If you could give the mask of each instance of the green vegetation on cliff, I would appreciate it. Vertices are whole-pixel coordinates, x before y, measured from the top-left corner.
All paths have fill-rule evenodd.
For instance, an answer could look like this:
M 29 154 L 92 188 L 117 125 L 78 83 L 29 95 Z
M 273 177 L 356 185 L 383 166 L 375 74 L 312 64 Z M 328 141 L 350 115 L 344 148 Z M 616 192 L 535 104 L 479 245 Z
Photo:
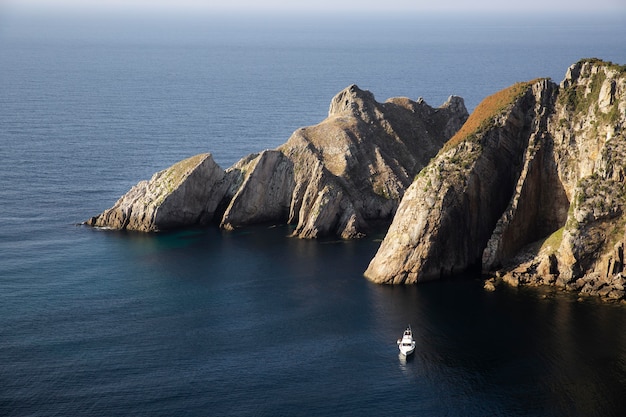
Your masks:
M 602 121 L 612 123 L 616 122 L 619 117 L 618 103 L 615 101 L 607 113 L 598 112 L 598 102 L 602 91 L 602 87 L 606 80 L 608 73 L 613 72 L 620 74 L 626 74 L 626 65 L 618 65 L 609 61 L 605 61 L 595 58 L 589 58 L 578 61 L 572 68 L 584 68 L 588 63 L 587 68 L 593 65 L 597 70 L 584 75 L 591 80 L 589 83 L 582 84 L 578 83 L 574 83 L 565 87 L 559 96 L 559 102 L 568 110 L 576 114 L 583 114 L 591 111 L 599 115 Z
M 610 61 L 605 61 L 601 59 L 597 58 L 583 58 L 576 63 L 581 64 L 587 63 L 592 64 L 601 65 L 605 67 L 610 70 L 615 70 L 621 73 L 626 73 L 626 65 L 622 65 L 616 64 Z

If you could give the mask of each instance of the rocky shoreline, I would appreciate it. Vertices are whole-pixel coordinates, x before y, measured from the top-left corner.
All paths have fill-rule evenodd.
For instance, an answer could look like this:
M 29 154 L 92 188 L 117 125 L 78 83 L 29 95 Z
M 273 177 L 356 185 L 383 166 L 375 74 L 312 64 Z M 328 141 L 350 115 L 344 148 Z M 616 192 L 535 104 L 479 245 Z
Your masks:
M 487 274 L 486 289 L 494 289 L 499 282 L 514 286 L 546 285 L 608 300 L 626 300 L 624 246 L 626 242 L 626 67 L 590 58 L 573 63 L 560 85 L 544 78 L 517 84 L 486 98 L 469 117 L 461 98 L 453 96 L 439 108 L 405 98 L 394 98 L 379 104 L 371 93 L 350 85 L 332 99 L 327 118 L 317 125 L 298 129 L 283 146 L 245 157 L 225 171 L 207 153 L 184 160 L 136 185 L 111 208 L 85 222 L 90 226 L 150 232 L 214 223 L 227 230 L 262 223 L 294 225 L 294 236 L 307 239 L 334 235 L 346 239 L 363 237 L 377 221 L 392 221 L 386 236 L 364 275 L 373 282 L 384 284 L 413 284 L 477 269 Z

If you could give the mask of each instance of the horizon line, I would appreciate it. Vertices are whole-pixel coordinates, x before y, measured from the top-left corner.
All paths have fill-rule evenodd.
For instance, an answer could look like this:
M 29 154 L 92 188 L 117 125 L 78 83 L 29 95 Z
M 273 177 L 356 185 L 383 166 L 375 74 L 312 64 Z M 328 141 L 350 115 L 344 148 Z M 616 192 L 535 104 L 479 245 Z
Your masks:
M 77 7 L 59 6 L 33 7 L 26 5 L 5 5 L 0 7 L 3 12 L 5 19 L 11 15 L 41 17 L 48 16 L 52 17 L 65 16 L 87 17 L 96 14 L 100 17 L 169 17 L 173 18 L 222 16 L 243 17 L 271 17 L 282 18 L 293 17 L 341 19 L 379 18 L 409 19 L 419 17 L 433 17 L 442 18 L 447 17 L 455 20 L 488 18 L 493 17 L 506 17 L 513 20 L 518 20 L 532 18 L 528 23 L 553 18 L 557 15 L 564 17 L 594 18 L 599 17 L 626 21 L 626 8 L 612 8 L 588 10 L 571 10 L 547 9 L 538 14 L 536 11 L 523 9 L 507 10 L 498 9 L 490 10 L 480 10 L 458 9 L 452 10 L 430 9 L 423 10 L 413 9 L 393 9 L 389 10 L 342 8 L 331 10 L 289 8 L 285 9 L 250 9 L 242 10 L 231 8 L 217 8 L 198 6 L 175 7 L 171 6 L 158 6 L 148 10 L 142 7 L 130 5 L 126 6 L 109 7 L 100 5 Z

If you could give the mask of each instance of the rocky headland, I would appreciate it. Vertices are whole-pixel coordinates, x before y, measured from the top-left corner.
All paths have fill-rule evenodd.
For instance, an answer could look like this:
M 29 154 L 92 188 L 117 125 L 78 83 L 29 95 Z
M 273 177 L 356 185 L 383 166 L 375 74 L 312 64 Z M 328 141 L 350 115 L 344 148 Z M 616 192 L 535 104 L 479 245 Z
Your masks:
M 484 288 L 493 289 L 502 282 L 511 285 L 546 285 L 613 300 L 626 300 L 624 247 L 626 243 L 626 131 L 626 67 L 589 58 L 572 65 L 559 85 L 546 78 L 516 84 L 484 99 L 469 118 L 462 99 L 453 96 L 439 108 L 405 98 L 394 98 L 379 104 L 371 93 L 352 85 L 333 97 L 327 118 L 318 125 L 297 129 L 283 146 L 245 157 L 224 171 L 209 154 L 195 155 L 137 184 L 111 208 L 85 222 L 94 227 L 151 232 L 215 223 L 228 230 L 258 223 L 293 224 L 295 237 L 312 238 L 333 235 L 348 239 L 363 236 L 378 220 L 394 221 L 364 276 L 380 284 L 414 284 L 472 270 L 488 275 Z
M 328 117 L 317 125 L 299 129 L 279 148 L 247 156 L 225 170 L 221 169 L 208 154 L 197 155 L 156 174 L 148 181 L 140 182 L 108 209 L 86 221 L 88 225 L 110 229 L 152 232 L 216 223 L 227 230 L 258 223 L 291 224 L 295 226 L 294 236 L 312 238 L 333 235 L 348 238 L 363 236 L 375 222 L 382 220 L 390 222 L 405 191 L 411 184 L 415 176 L 460 128 L 469 116 L 461 98 L 452 96 L 440 108 L 433 108 L 420 99 L 394 98 L 380 104 L 370 92 L 352 85 L 337 94 L 331 101 Z
M 571 66 L 559 86 L 546 78 L 518 84 L 487 98 L 477 107 L 461 130 L 444 145 L 437 155 L 418 175 L 406 192 L 381 247 L 365 273 L 366 278 L 378 283 L 410 284 L 439 278 L 468 270 L 482 271 L 492 276 L 485 286 L 492 289 L 502 281 L 512 285 L 548 285 L 614 300 L 625 299 L 624 247 L 626 240 L 626 158 L 626 67 L 594 59 L 585 59 Z

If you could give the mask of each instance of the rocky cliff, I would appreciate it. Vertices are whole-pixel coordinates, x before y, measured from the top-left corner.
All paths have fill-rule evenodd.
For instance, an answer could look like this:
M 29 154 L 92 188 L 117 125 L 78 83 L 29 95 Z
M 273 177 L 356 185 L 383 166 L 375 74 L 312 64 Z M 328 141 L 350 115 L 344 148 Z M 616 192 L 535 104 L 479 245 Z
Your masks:
M 559 86 L 546 79 L 516 85 L 484 100 L 460 130 L 417 177 L 404 196 L 391 226 L 378 252 L 365 273 L 366 277 L 378 283 L 416 283 L 470 269 L 482 269 L 513 285 L 554 285 L 588 294 L 595 294 L 616 299 L 624 298 L 624 246 L 626 235 L 626 186 L 624 177 L 626 149 L 626 68 L 594 59 L 580 61 L 569 68 L 563 82 Z
M 415 176 L 467 119 L 468 114 L 461 98 L 453 96 L 439 108 L 432 108 L 422 100 L 414 101 L 404 98 L 393 98 L 384 103 L 377 102 L 372 94 L 353 85 L 342 91 L 331 100 L 328 117 L 318 125 L 298 129 L 282 147 L 245 157 L 225 171 L 215 165 L 210 155 L 200 155 L 177 164 L 134 187 L 111 208 L 86 222 L 93 226 L 143 231 L 155 231 L 215 222 L 228 229 L 259 223 L 287 223 L 295 225 L 294 235 L 305 238 L 336 235 L 346 238 L 358 237 L 365 233 L 373 221 L 392 218 L 405 191 Z
M 90 226 L 117 229 L 123 229 L 150 232 L 179 228 L 192 224 L 207 224 L 213 217 L 225 193 L 226 187 L 224 171 L 214 162 L 210 154 L 200 154 L 177 163 L 169 168 L 157 173 L 148 181 L 141 181 L 116 202 L 114 206 L 97 216 L 91 218 L 85 223 Z

